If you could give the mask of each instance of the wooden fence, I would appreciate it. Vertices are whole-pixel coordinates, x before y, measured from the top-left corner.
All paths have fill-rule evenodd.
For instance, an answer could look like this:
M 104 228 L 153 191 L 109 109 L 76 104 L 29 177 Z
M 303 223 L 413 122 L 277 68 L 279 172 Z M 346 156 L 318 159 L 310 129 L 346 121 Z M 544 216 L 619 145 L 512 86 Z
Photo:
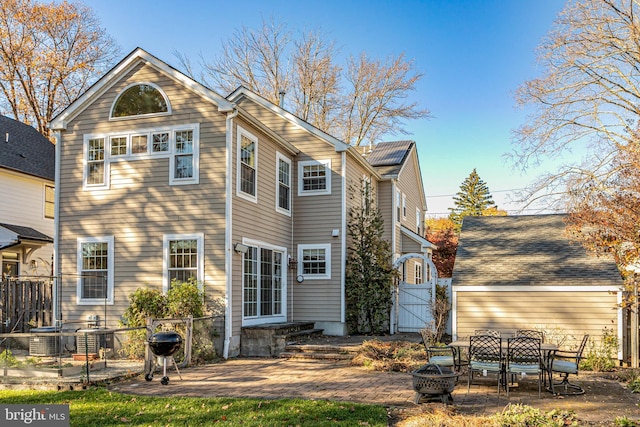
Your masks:
M 0 333 L 21 332 L 29 332 L 31 328 L 53 325 L 53 280 L 49 277 L 21 277 L 5 279 L 0 282 Z

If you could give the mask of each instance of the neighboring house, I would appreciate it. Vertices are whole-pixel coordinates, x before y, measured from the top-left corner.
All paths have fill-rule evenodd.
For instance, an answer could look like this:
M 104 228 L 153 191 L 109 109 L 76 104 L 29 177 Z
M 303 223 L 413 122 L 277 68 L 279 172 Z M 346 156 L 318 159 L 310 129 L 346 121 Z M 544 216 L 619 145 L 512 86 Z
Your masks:
M 2 278 L 13 277 L 40 276 L 50 277 L 52 273 L 53 238 L 54 230 L 54 192 L 55 149 L 53 144 L 33 127 L 0 115 L 0 201 L 0 259 L 2 267 Z
M 584 335 L 589 333 L 595 341 L 599 340 L 605 327 L 617 335 L 622 343 L 622 312 L 615 306 L 621 302 L 622 279 L 614 260 L 589 254 L 581 244 L 570 240 L 565 231 L 564 214 L 491 217 L 465 217 L 463 224 L 452 279 L 453 302 L 452 325 L 454 338 L 472 335 L 476 329 L 497 329 L 511 333 L 518 329 L 542 329 L 554 340 L 566 338 L 569 346 Z
M 128 304 L 128 297 L 136 288 L 147 287 L 168 291 L 172 279 L 184 280 L 193 277 L 204 284 L 207 295 L 226 302 L 224 357 L 240 353 L 242 327 L 289 322 L 311 322 L 331 335 L 345 335 L 345 274 L 348 209 L 361 205 L 360 186 L 369 184 L 385 212 L 385 221 L 396 259 L 406 250 L 427 254 L 429 245 L 416 225 L 421 222 L 426 208 L 415 143 L 382 143 L 370 155 L 393 146 L 395 171 L 379 171 L 383 166 L 370 164 L 361 152 L 242 87 L 224 98 L 141 49 L 136 49 L 50 123 L 57 139 L 60 179 L 58 183 L 59 219 L 56 233 L 59 315 L 62 321 L 84 321 L 90 316 L 105 316 L 104 325 L 115 326 Z M 401 210 L 396 209 L 395 193 L 399 193 Z

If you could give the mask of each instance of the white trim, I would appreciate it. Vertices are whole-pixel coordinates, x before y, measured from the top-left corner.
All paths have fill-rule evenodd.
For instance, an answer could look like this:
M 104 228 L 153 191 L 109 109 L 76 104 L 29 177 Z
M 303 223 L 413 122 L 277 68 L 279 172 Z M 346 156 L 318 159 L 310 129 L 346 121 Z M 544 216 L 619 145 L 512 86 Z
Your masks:
M 394 210 L 395 222 L 401 222 L 401 213 L 402 215 L 401 208 L 401 195 L 402 195 L 401 191 L 396 188 L 395 191 Z
M 258 174 L 258 154 L 258 138 L 247 130 L 238 125 L 237 127 L 236 146 L 236 195 L 241 198 L 256 203 L 258 202 L 258 181 L 259 183 Z M 254 143 L 254 171 L 255 169 L 254 188 L 255 194 L 246 193 L 241 191 L 241 174 L 242 170 L 241 151 L 242 144 L 241 143 L 243 136 L 250 140 Z
M 288 251 L 286 247 L 279 246 L 271 244 L 258 240 L 247 238 L 242 238 L 242 244 L 260 249 L 266 249 L 282 253 L 282 270 L 281 307 L 282 309 L 280 314 L 263 316 L 244 317 L 244 255 L 242 255 L 243 262 L 242 263 L 241 283 L 242 293 L 241 306 L 242 326 L 248 326 L 266 323 L 281 323 L 286 321 L 287 311 L 287 299 L 288 255 Z
M 341 225 L 340 248 L 340 275 L 341 317 L 340 317 L 342 324 L 346 324 L 346 275 L 347 253 L 347 217 L 348 219 L 346 197 L 348 191 L 347 186 L 347 153 L 343 151 L 341 158 L 341 191 L 342 197 L 340 197 L 341 211 L 341 216 L 340 221 Z M 369 180 L 370 188 L 372 188 L 371 180 Z
M 169 241 L 180 240 L 197 240 L 197 254 L 198 258 L 197 273 L 197 279 L 198 283 L 204 282 L 204 233 L 192 233 L 190 234 L 163 234 L 163 268 L 162 275 L 163 293 L 167 293 L 170 284 L 168 271 L 169 265 Z
M 64 130 L 70 121 L 91 105 L 92 102 L 103 94 L 117 82 L 123 76 L 140 63 L 144 63 L 153 67 L 162 73 L 178 82 L 195 93 L 218 106 L 218 111 L 223 112 L 227 112 L 233 110 L 234 104 L 192 79 L 140 48 L 136 48 L 117 65 L 108 72 L 103 77 L 50 122 L 50 129 L 55 130 Z
M 242 95 L 271 111 L 295 125 L 322 139 L 333 146 L 338 153 L 349 149 L 350 145 L 322 131 L 314 126 L 279 107 L 256 94 L 250 90 L 241 86 L 229 95 L 227 97 L 227 101 L 236 102 Z
M 83 179 L 82 183 L 83 187 L 83 191 L 100 190 L 108 190 L 110 187 L 110 166 L 108 152 L 108 136 L 105 134 L 87 134 L 83 136 L 83 157 L 82 161 L 83 175 Z M 104 165 L 104 181 L 100 184 L 88 184 L 89 171 L 88 148 L 89 141 L 94 139 L 103 139 L 103 148 L 104 152 L 102 161 Z
M 452 291 L 457 292 L 521 292 L 525 291 L 532 292 L 613 292 L 620 292 L 622 291 L 621 287 L 609 285 L 587 286 L 566 286 L 529 285 L 499 286 L 487 286 L 465 285 L 452 285 Z
M 184 185 L 199 184 L 199 136 L 200 132 L 199 123 L 194 123 L 196 124 L 183 125 L 172 128 L 170 138 L 171 149 L 170 147 L 169 181 L 169 185 Z M 175 133 L 183 131 L 187 131 L 191 130 L 193 135 L 193 149 L 192 153 L 193 159 L 193 176 L 186 178 L 175 178 L 175 159 L 184 153 L 177 153 L 175 149 L 176 143 Z
M 422 223 L 421 216 L 422 216 L 420 208 L 416 207 L 416 232 L 419 236 L 422 228 Z
M 280 213 L 281 213 L 290 217 L 292 209 L 292 193 L 293 189 L 292 186 L 293 174 L 292 163 L 291 159 L 287 157 L 278 151 L 276 151 L 276 156 L 275 187 L 275 210 Z M 288 203 L 289 209 L 285 209 L 279 206 L 280 192 L 280 188 L 279 169 L 280 161 L 281 161 L 289 165 L 289 184 L 288 182 L 289 192 Z
M 55 199 L 56 195 L 55 186 L 53 183 L 45 183 L 47 182 L 43 183 L 43 199 L 42 203 L 43 209 L 43 219 L 46 220 L 54 220 L 55 218 Z M 46 196 L 47 191 L 47 187 L 49 187 L 53 188 L 54 196 L 54 198 L 52 202 L 53 204 L 53 211 L 54 211 L 51 217 L 47 217 L 46 214 L 47 199 Z
M 298 274 L 303 276 L 305 281 L 308 280 L 326 280 L 331 279 L 331 244 L 298 244 L 297 251 L 298 263 L 297 267 L 298 271 Z M 324 249 L 325 253 L 325 264 L 326 274 L 303 274 L 303 251 L 307 249 Z
M 76 305 L 114 305 L 114 236 L 102 236 L 100 237 L 77 237 L 77 273 L 78 275 L 76 291 Z M 83 262 L 82 245 L 85 243 L 107 243 L 108 247 L 107 256 L 107 299 L 82 299 L 82 273 Z
M 302 161 L 298 162 L 298 196 L 306 196 L 327 195 L 331 195 L 331 182 L 332 178 L 331 159 L 324 159 L 322 160 L 316 160 Z M 315 165 L 322 165 L 325 169 L 325 181 L 326 185 L 325 189 L 317 190 L 304 190 L 303 170 L 305 166 L 312 166 Z
M 402 193 L 402 219 L 406 220 L 407 216 L 407 201 L 406 194 L 404 193 Z
M 109 111 L 109 121 L 115 121 L 126 120 L 138 118 L 147 118 L 154 117 L 172 115 L 172 109 L 171 104 L 168 97 L 164 91 L 157 84 L 149 82 L 135 82 L 128 85 L 117 94 L 112 103 L 111 107 Z M 115 106 L 117 102 L 121 97 L 125 91 L 134 86 L 139 86 L 144 85 L 150 86 L 157 90 L 161 95 L 164 99 L 167 106 L 167 112 L 162 112 L 143 114 L 119 117 L 113 117 L 113 113 Z
M 227 113 L 225 121 L 226 126 L 225 134 L 225 183 L 225 228 L 224 232 L 225 240 L 225 268 L 224 266 L 226 280 L 224 297 L 225 307 L 223 354 L 223 359 L 228 359 L 231 349 L 233 334 L 232 306 L 233 276 L 233 257 L 234 253 L 232 249 L 232 223 L 233 200 L 232 191 L 233 181 L 232 177 L 233 143 L 233 118 L 237 116 L 238 110 Z

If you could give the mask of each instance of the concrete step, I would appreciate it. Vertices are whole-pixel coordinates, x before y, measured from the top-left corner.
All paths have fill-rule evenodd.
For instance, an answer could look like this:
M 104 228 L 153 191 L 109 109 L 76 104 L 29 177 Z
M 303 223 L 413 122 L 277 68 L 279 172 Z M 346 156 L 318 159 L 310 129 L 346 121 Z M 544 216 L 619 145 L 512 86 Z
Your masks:
M 290 344 L 285 347 L 285 351 L 280 354 L 280 357 L 284 358 L 307 359 L 328 359 L 351 360 L 357 353 L 360 345 L 351 345 L 347 346 L 339 345 L 340 346 L 324 344 L 317 345 L 311 344 Z
M 293 344 L 298 344 L 309 341 L 309 340 L 322 334 L 324 329 L 317 329 L 309 328 L 311 329 L 297 330 L 299 331 L 290 332 L 284 335 L 288 345 Z

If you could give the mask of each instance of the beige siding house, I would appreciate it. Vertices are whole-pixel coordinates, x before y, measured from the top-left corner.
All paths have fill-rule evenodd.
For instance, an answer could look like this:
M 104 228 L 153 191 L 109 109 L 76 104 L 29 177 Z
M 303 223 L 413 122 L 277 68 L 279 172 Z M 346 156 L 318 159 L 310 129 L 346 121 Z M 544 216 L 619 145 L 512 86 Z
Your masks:
M 360 152 L 242 87 L 224 99 L 141 49 L 136 49 L 50 124 L 57 136 L 60 214 L 56 234 L 56 271 L 60 278 L 58 318 L 64 321 L 82 321 L 99 315 L 106 326 L 115 326 L 135 289 L 146 286 L 167 291 L 172 279 L 197 278 L 210 297 L 219 298 L 225 305 L 224 357 L 240 354 L 242 329 L 259 325 L 310 322 L 329 335 L 346 335 L 344 292 L 346 252 L 346 219 L 351 204 L 350 189 L 365 179 L 371 180 L 374 188 L 380 189 L 387 179 Z M 414 143 L 409 157 L 417 163 L 406 166 L 407 219 L 405 227 L 418 236 L 416 213 L 425 209 Z M 389 238 L 400 240 L 402 226 L 389 221 Z M 403 244 L 394 243 L 398 257 Z
M 2 278 L 43 276 L 50 277 L 52 270 L 54 223 L 54 182 L 55 148 L 51 142 L 32 127 L 9 118 L 0 115 L 0 201 L 0 258 Z
M 452 280 L 453 316 L 452 326 L 454 339 L 473 335 L 476 329 L 497 329 L 510 334 L 517 329 L 542 329 L 552 341 L 566 340 L 566 345 L 576 344 L 584 334 L 589 334 L 595 343 L 602 336 L 605 326 L 622 340 L 622 311 L 616 308 L 621 298 L 622 278 L 613 260 L 592 256 L 578 243 L 569 241 L 565 233 L 564 215 L 527 215 L 499 217 L 468 217 L 464 219 Z

